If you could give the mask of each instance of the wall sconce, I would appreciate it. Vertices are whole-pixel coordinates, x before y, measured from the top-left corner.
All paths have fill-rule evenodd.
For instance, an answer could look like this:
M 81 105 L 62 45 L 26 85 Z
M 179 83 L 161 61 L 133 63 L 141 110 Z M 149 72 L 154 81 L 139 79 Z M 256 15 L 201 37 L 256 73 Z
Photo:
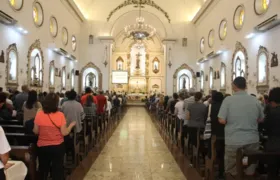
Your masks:
M 168 66 L 170 67 L 168 68 L 171 68 L 172 64 L 169 60 Z
M 107 58 L 107 46 L 105 46 L 104 56 L 104 60 L 103 65 L 104 63 L 105 67 L 108 65 Z

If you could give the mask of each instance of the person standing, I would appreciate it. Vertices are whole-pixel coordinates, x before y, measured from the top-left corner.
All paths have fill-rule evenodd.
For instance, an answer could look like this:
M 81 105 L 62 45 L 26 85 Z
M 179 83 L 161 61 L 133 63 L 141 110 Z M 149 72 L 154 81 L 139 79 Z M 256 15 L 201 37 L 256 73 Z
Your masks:
M 29 90 L 27 85 L 23 85 L 22 88 L 22 92 L 16 95 L 14 105 L 16 111 L 21 112 L 22 110 L 23 105 L 26 100 L 27 102 L 28 96 L 28 94 Z
M 180 132 L 181 134 L 180 140 L 181 138 L 181 144 L 184 145 L 183 140 L 184 142 L 184 139 L 182 133 L 183 124 L 186 119 L 186 115 L 184 107 L 184 100 L 185 96 L 184 92 L 180 92 L 182 93 L 179 93 L 179 101 L 176 103 L 175 108 L 175 115 L 177 116 L 176 129 L 176 137 L 178 137 L 178 133 Z
M 202 102 L 202 93 L 200 92 L 196 92 L 194 98 L 195 102 L 193 104 L 189 105 L 187 111 L 187 115 L 186 119 L 188 120 L 188 131 L 190 143 L 191 144 L 195 146 L 197 145 L 197 132 L 200 128 L 204 128 L 205 127 L 205 123 L 207 116 L 207 108 Z
M 98 107 L 97 108 L 97 114 L 99 114 L 99 115 L 103 113 L 104 113 L 107 108 L 107 102 L 106 98 L 103 94 L 103 91 L 100 91 L 98 96 L 96 96 L 97 100 Z
M 4 172 L 4 168 L 8 161 L 9 157 L 9 152 L 11 149 L 10 145 L 9 144 L 5 135 L 5 133 L 2 127 L 0 125 L 0 145 L 1 143 L 0 150 L 0 180 L 5 180 L 6 178 Z
M 37 92 L 33 90 L 28 92 L 28 98 L 26 102 L 24 103 L 22 108 L 24 117 L 24 124 L 28 121 L 34 119 L 38 110 L 42 108 L 42 106 L 40 102 L 38 101 L 37 96 Z
M 220 92 L 216 92 L 212 93 L 212 100 L 210 112 L 211 126 L 211 133 L 212 137 L 214 134 L 216 137 L 216 144 L 215 142 L 216 148 L 216 153 L 218 161 L 219 169 L 219 178 L 222 179 L 224 178 L 224 153 L 225 149 L 224 130 L 224 125 L 219 123 L 218 118 L 218 114 L 224 98 L 223 94 Z M 211 155 L 209 157 L 212 155 L 211 148 L 209 148 L 209 151 Z M 211 141 L 208 143 L 211 144 Z
M 75 121 L 71 122 L 69 126 L 67 126 L 64 114 L 58 110 L 59 97 L 54 93 L 49 93 L 46 97 L 43 104 L 43 110 L 37 113 L 34 121 L 34 125 L 33 132 L 38 135 L 38 141 L 37 143 L 38 149 L 40 180 L 47 180 L 48 178 L 49 172 L 51 168 L 52 180 L 64 180 L 64 159 L 65 151 L 64 136 L 67 136 L 69 134 L 76 123 Z
M 227 97 L 223 102 L 218 115 L 219 121 L 220 123 L 225 125 L 225 173 L 234 176 L 237 174 L 236 169 L 236 153 L 239 148 L 243 148 L 246 150 L 255 151 L 259 150 L 259 143 L 258 122 L 262 121 L 264 117 L 263 109 L 257 99 L 246 92 L 246 79 L 243 77 L 238 77 L 233 80 L 232 86 L 234 92 L 235 92 L 233 96 Z M 252 165 L 247 168 L 245 173 L 248 175 L 252 175 L 255 171 L 256 165 Z
M 272 153 L 280 152 L 280 130 L 279 132 L 280 123 L 279 118 L 280 120 L 280 87 L 278 87 L 272 89 L 269 94 L 268 100 L 269 104 L 266 109 L 265 115 L 266 113 L 266 115 L 264 123 L 264 127 L 266 130 L 268 137 L 267 143 L 265 145 L 265 152 Z M 268 180 L 274 180 L 279 179 L 280 159 L 280 158 L 273 157 L 269 157 L 267 158 L 268 166 Z
M 84 105 L 85 104 L 87 100 L 87 96 L 90 95 L 92 96 L 93 100 L 93 101 L 97 106 L 98 104 L 97 105 L 97 100 L 96 95 L 95 97 L 92 93 L 92 89 L 90 87 L 86 87 L 85 92 L 85 93 L 81 98 L 81 104 Z
M 67 125 L 70 125 L 74 120 L 76 124 L 75 128 L 77 133 L 81 132 L 82 128 L 82 121 L 84 118 L 85 117 L 84 110 L 81 104 L 78 102 L 76 100 L 77 93 L 73 90 L 70 90 L 68 94 L 68 100 L 62 104 L 61 110 L 64 114 L 66 118 Z

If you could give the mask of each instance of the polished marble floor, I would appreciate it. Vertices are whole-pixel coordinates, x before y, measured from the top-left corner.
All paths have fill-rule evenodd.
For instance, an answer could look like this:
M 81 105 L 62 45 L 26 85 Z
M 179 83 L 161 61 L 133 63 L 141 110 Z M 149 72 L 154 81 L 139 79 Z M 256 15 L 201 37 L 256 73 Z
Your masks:
M 174 159 L 164 142 L 151 120 L 144 107 L 134 107 L 130 108 L 98 157 L 83 180 L 184 180 L 186 179 Z

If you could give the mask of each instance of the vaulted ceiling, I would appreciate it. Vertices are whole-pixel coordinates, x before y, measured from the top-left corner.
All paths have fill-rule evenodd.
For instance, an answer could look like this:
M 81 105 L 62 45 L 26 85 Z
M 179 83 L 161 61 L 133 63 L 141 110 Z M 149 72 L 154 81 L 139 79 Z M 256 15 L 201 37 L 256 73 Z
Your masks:
M 141 0 L 144 5 L 144 10 L 157 16 L 161 19 L 165 19 L 167 23 L 168 22 L 174 23 L 190 21 L 194 16 L 200 8 L 205 1 L 206 0 Z M 112 21 L 129 12 L 139 10 L 135 6 L 138 2 L 138 0 L 73 0 L 76 4 L 85 17 L 85 18 L 89 20 L 103 22 L 108 21 Z

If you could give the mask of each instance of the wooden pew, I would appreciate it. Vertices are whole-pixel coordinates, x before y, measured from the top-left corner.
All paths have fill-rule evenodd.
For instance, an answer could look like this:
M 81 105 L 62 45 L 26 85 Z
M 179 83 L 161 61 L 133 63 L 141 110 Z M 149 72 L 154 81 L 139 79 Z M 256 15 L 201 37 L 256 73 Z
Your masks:
M 22 125 L 1 125 L 1 126 L 4 130 L 5 132 L 16 133 L 25 133 L 26 131 L 25 127 Z
M 3 125 L 23 125 L 23 122 L 19 120 L 5 120 L 0 118 L 0 126 Z
M 37 168 L 36 161 L 37 156 L 36 151 L 36 145 L 34 144 L 32 144 L 28 146 L 11 146 L 10 157 L 11 159 L 15 160 L 19 160 L 24 162 L 28 169 L 28 173 L 27 176 L 28 176 L 30 180 L 37 180 L 37 175 L 36 166 Z
M 82 131 L 79 134 L 79 140 L 81 141 L 80 148 L 81 146 L 80 151 L 81 149 L 80 154 L 80 155 L 84 157 L 88 154 L 89 148 L 89 133 L 88 128 L 89 130 L 88 125 L 88 119 L 85 118 L 83 121 L 82 125 L 83 125 Z
M 211 157 L 210 159 L 207 155 L 205 158 L 205 179 L 203 180 L 214 180 L 215 178 L 215 172 L 214 165 L 216 158 L 216 139 L 217 139 L 215 135 L 212 135 L 211 140 L 211 147 L 208 148 L 211 148 Z
M 25 146 L 27 146 L 31 144 L 36 144 L 37 142 L 38 137 L 34 135 L 30 134 L 20 133 L 5 133 L 5 134 L 10 145 Z
M 202 172 L 200 168 L 201 168 L 200 159 L 200 154 L 202 153 L 201 151 L 203 148 L 204 144 L 200 143 L 203 141 L 203 137 L 202 133 L 204 130 L 200 128 L 198 128 L 196 138 L 197 136 L 197 146 L 192 145 L 193 149 L 192 156 L 192 162 L 195 169 L 196 167 L 196 169 L 200 175 L 201 173 Z
M 246 179 L 246 174 L 245 176 L 244 171 L 248 166 L 249 165 L 255 163 L 259 161 L 266 162 L 269 156 L 270 157 L 280 158 L 280 152 L 271 152 L 257 151 L 254 152 L 250 151 L 246 151 L 242 148 L 241 148 L 237 150 L 236 163 L 237 175 L 235 178 L 235 180 L 242 180 Z M 246 165 L 244 165 L 243 160 L 244 156 L 248 158 Z

